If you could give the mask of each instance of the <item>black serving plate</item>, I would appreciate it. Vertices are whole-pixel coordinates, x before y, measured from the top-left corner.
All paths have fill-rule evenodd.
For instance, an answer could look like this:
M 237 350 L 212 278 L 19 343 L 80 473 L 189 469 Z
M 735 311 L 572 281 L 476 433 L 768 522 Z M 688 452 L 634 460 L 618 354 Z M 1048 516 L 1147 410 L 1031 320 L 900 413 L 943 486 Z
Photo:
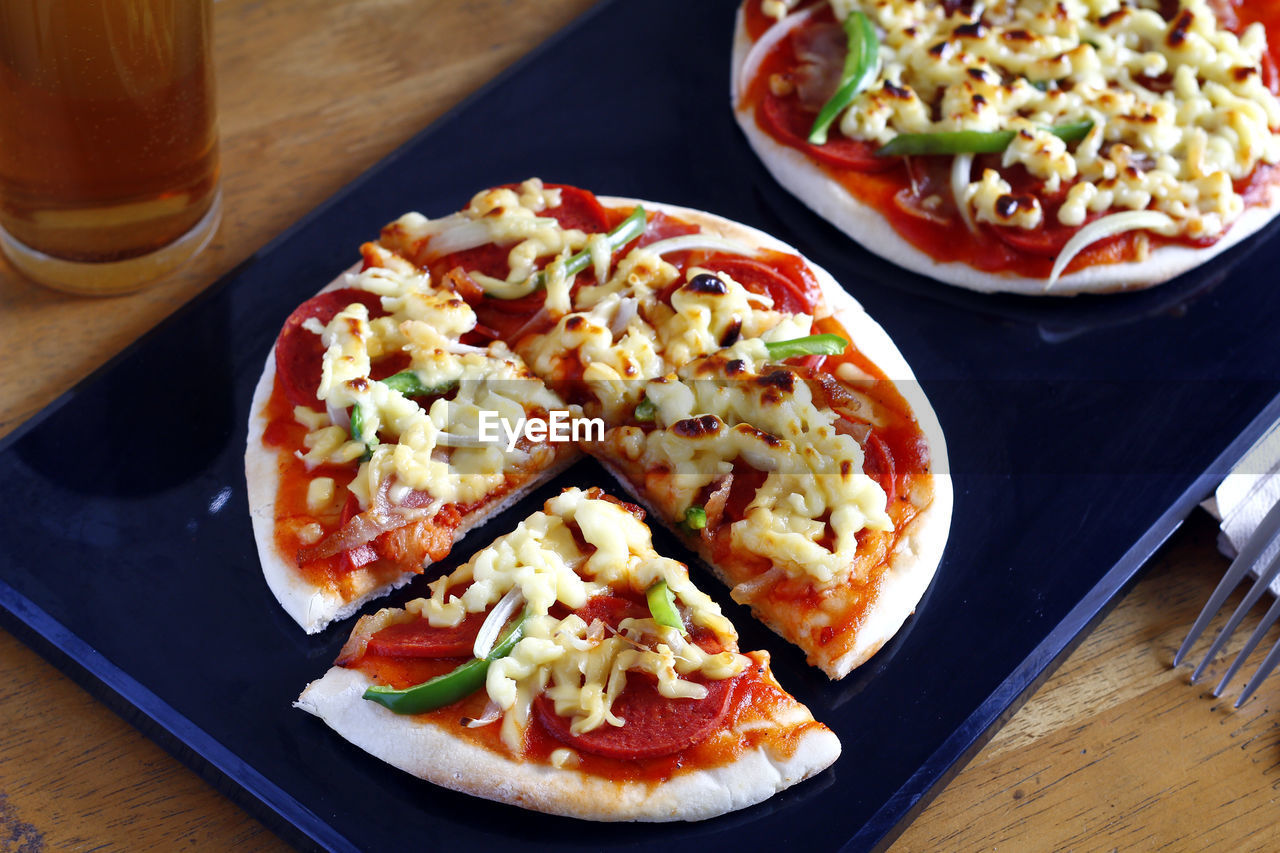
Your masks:
M 912 275 L 860 249 L 781 190 L 758 164 L 732 120 L 727 97 L 729 48 L 735 1 L 611 3 L 592 13 L 349 187 L 0 445 L 0 542 L 17 543 L 0 556 L 0 597 L 5 623 L 292 839 L 338 849 L 395 849 L 410 841 L 437 849 L 687 849 L 687 845 L 801 849 L 866 848 L 884 842 L 1041 677 L 1280 409 L 1280 302 L 1273 289 L 1280 253 L 1274 227 L 1176 282 L 1140 294 L 1039 300 L 971 294 Z M 440 215 L 461 207 L 476 189 L 533 175 L 598 191 L 700 207 L 764 229 L 795 245 L 830 270 L 893 336 L 933 401 L 947 436 L 956 496 L 950 542 L 934 583 L 900 635 L 867 665 L 834 684 L 748 618 L 707 575 L 698 575 L 743 630 L 745 646 L 770 649 L 780 679 L 840 735 L 845 752 L 833 769 L 754 808 L 693 825 L 595 825 L 530 813 L 435 788 L 365 755 L 290 704 L 304 685 L 327 670 L 350 623 L 309 638 L 279 610 L 261 578 L 247 514 L 242 459 L 250 396 L 275 333 L 292 308 L 356 259 L 356 246 L 406 209 Z M 451 566 L 515 523 L 561 485 L 609 485 L 605 472 L 586 462 L 463 543 Z

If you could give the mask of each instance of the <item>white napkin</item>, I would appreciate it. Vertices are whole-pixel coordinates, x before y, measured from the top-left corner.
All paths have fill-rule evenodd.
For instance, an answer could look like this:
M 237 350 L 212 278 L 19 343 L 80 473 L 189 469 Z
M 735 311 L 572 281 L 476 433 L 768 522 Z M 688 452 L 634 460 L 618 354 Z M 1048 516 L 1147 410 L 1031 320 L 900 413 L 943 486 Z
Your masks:
M 1219 486 L 1214 495 L 1200 504 L 1221 523 L 1218 541 L 1219 550 L 1232 559 L 1253 533 L 1265 515 L 1280 499 L 1280 423 L 1276 423 L 1263 435 Z M 1258 562 L 1264 566 L 1280 549 L 1279 541 L 1266 551 Z M 1273 593 L 1280 596 L 1280 577 L 1270 586 Z

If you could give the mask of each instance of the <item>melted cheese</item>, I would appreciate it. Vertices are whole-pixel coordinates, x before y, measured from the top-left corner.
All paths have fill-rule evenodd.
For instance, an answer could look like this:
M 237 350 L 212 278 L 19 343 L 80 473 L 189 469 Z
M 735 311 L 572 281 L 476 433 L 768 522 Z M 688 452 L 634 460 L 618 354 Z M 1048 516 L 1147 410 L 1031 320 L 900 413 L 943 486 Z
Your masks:
M 706 688 L 684 677 L 695 672 L 713 680 L 733 677 L 748 665 L 747 659 L 730 650 L 711 655 L 683 639 L 679 632 L 648 619 L 623 619 L 616 634 L 594 628 L 574 613 L 560 620 L 549 613 L 557 603 L 574 610 L 611 589 L 642 593 L 657 581 L 664 579 L 693 624 L 713 630 L 727 650 L 736 648 L 736 634 L 717 604 L 693 585 L 682 563 L 659 556 L 653 549 L 649 529 L 631 513 L 617 505 L 573 488 L 547 502 L 544 512 L 536 513 L 458 570 L 430 584 L 431 597 L 408 602 L 405 610 L 421 615 L 436 627 L 457 625 L 470 613 L 485 612 L 512 589 L 519 589 L 526 603 L 523 636 L 508 656 L 490 664 L 486 682 L 488 697 L 503 709 L 503 741 L 514 751 L 519 751 L 535 697 L 545 692 L 555 703 L 557 713 L 573 719 L 572 730 L 579 733 L 605 725 L 625 725 L 612 711 L 612 704 L 625 686 L 628 671 L 652 672 L 663 696 L 701 698 Z
M 388 249 L 430 257 L 434 243 L 445 240 L 450 248 L 460 245 L 456 236 L 462 229 L 472 245 L 518 243 L 510 252 L 511 274 L 502 282 L 471 269 L 466 272 L 492 295 L 508 298 L 531 293 L 533 272 L 540 263 L 547 294 L 543 312 L 555 322 L 545 333 L 525 336 L 515 344 L 534 372 L 555 382 L 574 379 L 581 375 L 607 419 L 625 418 L 639 401 L 642 380 L 653 379 L 742 338 L 757 337 L 784 328 L 792 338 L 808 334 L 811 318 L 773 310 L 771 297 L 751 292 L 723 272 L 714 274 L 722 287 L 693 287 L 694 280 L 709 271 L 695 266 L 685 271 L 685 281 L 666 298 L 681 272 L 661 257 L 659 245 L 637 247 L 615 260 L 606 235 L 562 229 L 554 218 L 537 215 L 561 203 L 557 190 L 546 190 L 536 177 L 521 184 L 519 192 L 506 187 L 478 193 L 465 211 L 435 220 L 408 213 L 383 230 L 381 252 L 396 257 Z M 365 327 L 333 330 L 334 336 L 346 335 L 341 344 L 359 355 L 362 347 L 375 356 L 380 348 L 417 346 L 421 352 L 433 347 L 430 328 L 411 328 L 390 320 L 374 320 Z M 586 250 L 595 279 L 579 286 L 564 266 L 570 252 Z M 460 303 L 455 333 L 473 328 L 475 320 Z M 711 234 L 704 249 L 735 251 L 731 243 Z M 446 308 L 426 301 L 416 309 L 423 314 Z M 403 271 L 388 261 L 388 281 Z M 353 363 L 347 372 L 360 376 L 361 363 Z M 423 355 L 420 373 L 432 366 Z M 433 379 L 447 378 L 438 369 L 430 374 Z
M 310 467 L 326 462 L 349 463 L 366 454 L 366 443 L 378 442 L 369 460 L 362 464 L 350 488 L 365 509 L 383 485 L 395 484 L 390 497 L 395 503 L 413 489 L 426 492 L 440 504 L 476 502 L 504 484 L 506 475 L 526 465 L 544 465 L 551 450 L 545 444 L 507 449 L 504 442 L 477 443 L 481 411 L 494 411 L 513 424 L 528 413 L 565 408 L 558 398 L 546 389 L 500 341 L 482 349 L 458 344 L 458 338 L 475 327 L 476 316 L 469 306 L 452 291 L 432 287 L 428 277 L 413 270 L 373 267 L 351 278 L 348 284 L 379 295 L 389 316 L 370 321 L 366 306 L 356 302 L 341 311 L 320 332 L 325 349 L 318 398 L 337 409 L 360 406 L 364 435 L 352 436 L 342 427 L 307 418 L 318 425 L 306 438 L 307 453 L 303 458 Z M 369 375 L 374 358 L 400 350 L 410 355 L 410 368 L 427 388 L 457 387 L 449 397 L 436 397 L 425 410 L 419 403 Z
M 1280 101 L 1263 84 L 1261 68 L 1266 44 L 1263 26 L 1253 23 L 1239 37 L 1218 24 L 1210 0 L 1183 0 L 1172 22 L 1160 17 L 1157 0 L 1003 0 L 965 5 L 949 16 L 943 4 L 921 0 L 829 0 L 839 21 L 856 9 L 868 14 L 881 39 L 879 75 L 839 118 L 842 134 L 883 144 L 900 133 L 1013 130 L 1020 132 L 1002 156 L 1002 167 L 1022 165 L 1051 192 L 1075 181 L 1057 216 L 1062 225 L 1079 226 L 1090 212 L 1152 209 L 1168 214 L 1176 223 L 1167 232 L 1195 238 L 1217 236 L 1242 214 L 1245 203 L 1232 184 L 1249 176 L 1259 165 L 1280 163 Z M 1010 210 L 1012 195 L 984 173 L 965 190 L 959 202 L 971 206 L 977 220 L 1028 228 L 1040 227 L 1045 215 L 1037 203 Z M 1095 128 L 1084 141 L 1069 147 L 1044 128 L 1091 119 Z M 766 1 L 768 12 L 778 13 L 781 4 Z
M 645 394 L 656 405 L 655 429 L 645 435 L 638 428 L 622 428 L 611 435 L 624 454 L 646 472 L 662 472 L 646 483 L 651 498 L 675 521 L 683 520 L 685 509 L 697 503 L 701 491 L 735 470 L 735 459 L 767 474 L 741 519 L 729 529 L 733 545 L 766 558 L 789 575 L 806 578 L 820 586 L 844 580 L 849 575 L 858 546 L 857 535 L 862 529 L 891 530 L 883 488 L 863 471 L 863 450 L 853 437 L 837 430 L 838 414 L 814 403 L 809 386 L 790 371 L 780 368 L 758 373 L 767 354 L 761 341 L 744 342 L 721 355 L 691 363 L 677 374 L 647 383 Z M 834 537 L 830 548 L 826 544 L 828 524 Z

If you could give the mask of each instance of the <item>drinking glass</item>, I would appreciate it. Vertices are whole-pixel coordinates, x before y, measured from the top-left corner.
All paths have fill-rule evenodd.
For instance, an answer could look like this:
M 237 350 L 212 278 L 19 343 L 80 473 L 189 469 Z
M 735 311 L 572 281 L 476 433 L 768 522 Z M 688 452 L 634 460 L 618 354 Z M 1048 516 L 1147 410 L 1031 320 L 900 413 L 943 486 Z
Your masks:
M 211 49 L 211 0 L 0 0 L 0 248 L 17 269 L 41 284 L 80 294 L 114 294 L 138 289 L 170 273 L 204 247 L 216 230 L 220 216 L 218 141 Z

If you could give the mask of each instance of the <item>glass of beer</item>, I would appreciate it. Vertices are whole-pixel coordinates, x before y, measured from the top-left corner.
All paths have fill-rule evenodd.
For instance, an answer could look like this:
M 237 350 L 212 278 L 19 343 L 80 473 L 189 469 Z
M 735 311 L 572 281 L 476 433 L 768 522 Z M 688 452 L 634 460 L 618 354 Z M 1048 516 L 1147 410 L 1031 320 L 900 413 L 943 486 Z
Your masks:
M 167 275 L 202 249 L 217 228 L 220 212 L 217 129 L 211 49 L 211 0 L 0 0 L 0 247 L 16 269 L 44 285 L 80 294 L 112 294 L 136 290 Z

